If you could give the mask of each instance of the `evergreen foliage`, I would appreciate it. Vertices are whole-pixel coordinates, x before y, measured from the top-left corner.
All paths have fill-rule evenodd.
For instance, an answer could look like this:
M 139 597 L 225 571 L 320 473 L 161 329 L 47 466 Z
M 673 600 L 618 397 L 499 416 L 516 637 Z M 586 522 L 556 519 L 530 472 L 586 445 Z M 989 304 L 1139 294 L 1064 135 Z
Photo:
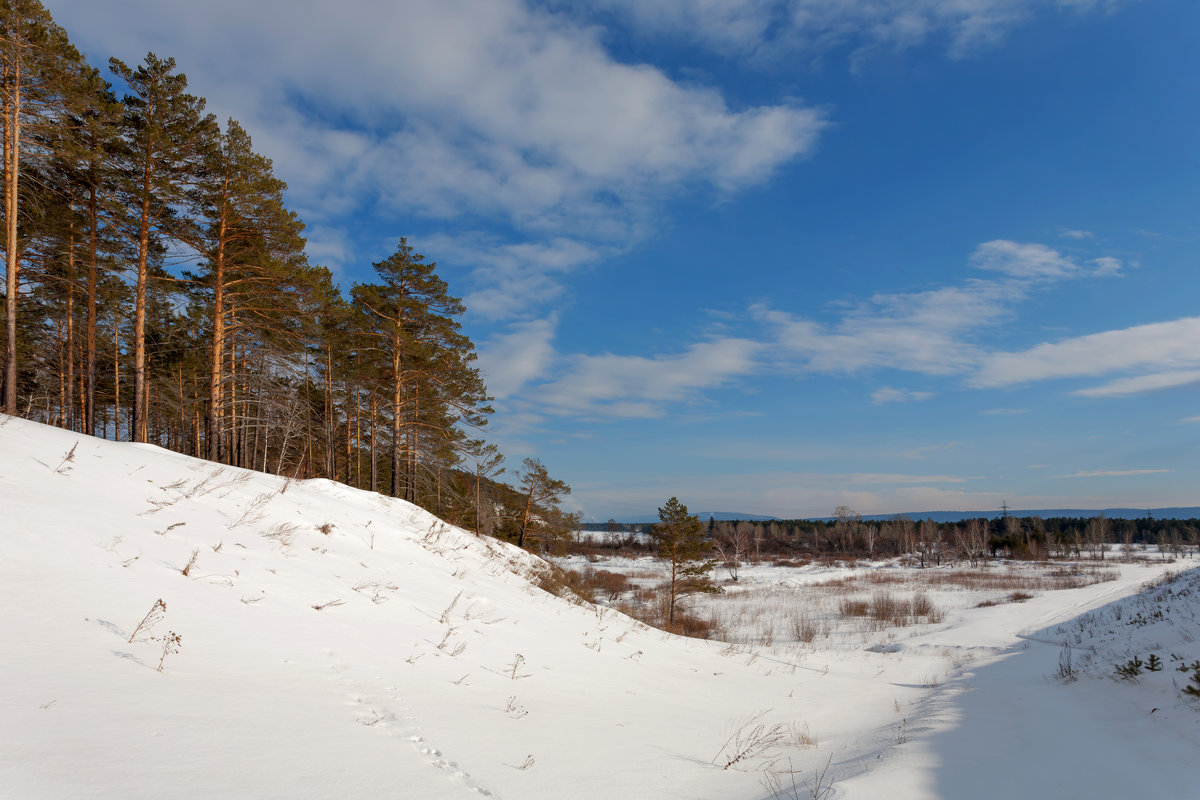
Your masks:
M 717 560 L 710 557 L 712 542 L 705 538 L 703 525 L 697 517 L 689 514 L 687 508 L 675 497 L 671 497 L 664 506 L 658 509 L 659 523 L 651 529 L 651 535 L 658 557 L 666 563 L 667 573 L 666 587 L 668 608 L 668 625 L 674 625 L 676 613 L 681 600 L 689 595 L 697 593 L 715 593 L 721 590 L 713 584 L 711 574 Z

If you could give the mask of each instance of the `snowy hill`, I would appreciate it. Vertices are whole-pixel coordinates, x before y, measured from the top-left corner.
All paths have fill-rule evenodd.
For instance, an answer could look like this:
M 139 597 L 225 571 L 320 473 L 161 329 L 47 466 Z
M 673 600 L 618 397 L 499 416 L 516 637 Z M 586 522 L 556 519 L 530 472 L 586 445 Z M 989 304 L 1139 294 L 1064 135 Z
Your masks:
M 1124 565 L 1116 581 L 952 615 L 875 653 L 856 648 L 788 653 L 670 637 L 615 612 L 554 597 L 530 582 L 543 563 L 520 550 L 452 528 L 412 505 L 323 480 L 297 481 L 219 466 L 144 445 L 118 444 L 0 416 L 0 593 L 7 656 L 0 660 L 0 796 L 19 798 L 449 798 L 478 795 L 506 798 L 769 798 L 766 777 L 791 767 L 800 791 L 827 762 L 836 797 L 1010 797 L 1016 781 L 1026 797 L 1195 797 L 1200 714 L 1177 690 L 1187 677 L 1175 664 L 1200 657 L 1196 624 L 1200 600 L 1194 571 L 1148 594 L 1138 591 L 1167 565 Z M 1154 649 L 1170 665 L 1136 684 L 1113 681 L 1110 661 Z M 760 711 L 762 724 L 782 732 L 774 747 L 723 768 L 753 728 L 742 723 Z M 1078 680 L 1066 684 L 1053 678 L 1064 638 L 1077 637 Z M 1136 610 L 1147 623 L 1128 626 Z

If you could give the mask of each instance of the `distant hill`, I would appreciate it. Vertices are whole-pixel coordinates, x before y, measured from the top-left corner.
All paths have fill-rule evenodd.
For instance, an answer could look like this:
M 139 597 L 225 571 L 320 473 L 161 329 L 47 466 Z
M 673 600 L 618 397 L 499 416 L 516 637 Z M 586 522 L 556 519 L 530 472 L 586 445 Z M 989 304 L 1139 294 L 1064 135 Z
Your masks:
M 1073 509 L 1009 509 L 1008 514 L 1015 517 L 1029 517 L 1036 516 L 1044 518 L 1062 517 L 1091 518 L 1102 512 L 1106 517 L 1116 519 L 1141 519 L 1150 514 L 1156 519 L 1191 519 L 1200 518 L 1200 507 L 1163 507 L 1149 509 L 1139 508 Z M 995 509 L 984 511 L 929 511 L 863 515 L 862 519 L 869 521 L 883 521 L 899 515 L 916 520 L 931 519 L 937 522 L 955 522 L 973 518 L 996 518 L 1002 515 L 1000 511 Z M 773 521 L 785 518 L 739 512 L 706 511 L 695 514 L 705 523 L 711 518 L 721 521 L 739 520 L 746 521 Z M 643 515 L 626 515 L 613 518 L 615 522 L 623 524 L 641 524 L 657 522 L 656 514 Z M 584 528 L 592 528 L 607 521 L 603 520 L 590 520 L 584 523 Z M 801 517 L 798 519 L 830 520 L 834 517 Z
M 1090 518 L 1102 513 L 1108 518 L 1121 519 L 1140 519 L 1151 515 L 1156 519 L 1187 519 L 1200 518 L 1200 507 L 1165 507 L 1158 508 L 1054 509 L 1010 509 L 1007 515 L 1017 517 L 1031 517 L 1036 516 L 1044 518 L 1063 517 Z M 902 515 L 914 519 L 931 519 L 937 522 L 956 522 L 966 519 L 983 517 L 991 519 L 1003 515 L 997 509 L 986 511 L 940 511 L 908 512 Z M 878 521 L 891 519 L 895 514 L 864 515 L 863 520 Z M 832 517 L 814 518 L 815 519 L 832 519 Z

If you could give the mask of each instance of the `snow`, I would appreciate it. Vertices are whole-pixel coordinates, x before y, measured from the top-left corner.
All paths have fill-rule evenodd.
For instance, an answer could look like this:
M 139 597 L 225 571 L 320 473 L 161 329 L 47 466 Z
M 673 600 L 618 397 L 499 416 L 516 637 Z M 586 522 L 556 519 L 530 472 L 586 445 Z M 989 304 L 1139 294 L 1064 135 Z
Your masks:
M 23 798 L 358 798 L 767 798 L 766 770 L 793 769 L 801 795 L 828 761 L 832 798 L 1197 797 L 1200 708 L 1178 692 L 1190 676 L 1174 668 L 1199 658 L 1200 575 L 1191 562 L 1110 564 L 1119 577 L 1082 588 L 1040 592 L 1026 602 L 975 608 L 979 593 L 932 591 L 943 621 L 898 629 L 831 634 L 807 645 L 780 639 L 768 647 L 747 630 L 734 644 L 671 637 L 611 610 L 552 596 L 529 581 L 543 562 L 515 548 L 450 527 L 412 505 L 323 480 L 297 481 L 215 465 L 148 446 L 114 443 L 0 416 L 0 605 L 7 648 L 0 662 L 0 796 Z M 794 613 L 805 588 L 850 570 L 747 567 L 734 593 L 704 603 L 747 603 L 755 619 Z M 765 726 L 785 725 L 786 735 L 776 748 L 723 770 L 722 745 L 757 713 Z M 1154 651 L 1165 666 L 1133 683 L 1114 679 L 1113 666 Z M 1078 675 L 1068 683 L 1056 677 L 1064 640 L 1072 645 Z M 167 611 L 152 629 L 128 640 L 159 597 Z M 167 632 L 179 633 L 182 645 L 159 664 Z M 1171 570 L 1171 581 L 1147 589 Z

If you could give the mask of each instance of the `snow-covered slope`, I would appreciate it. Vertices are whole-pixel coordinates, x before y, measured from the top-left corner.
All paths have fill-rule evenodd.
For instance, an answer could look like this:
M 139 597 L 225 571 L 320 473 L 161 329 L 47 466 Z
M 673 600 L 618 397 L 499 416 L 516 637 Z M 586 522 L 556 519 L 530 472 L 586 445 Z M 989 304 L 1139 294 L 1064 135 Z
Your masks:
M 1163 567 L 1126 567 L 1121 580 L 949 618 L 885 653 L 845 650 L 792 655 L 667 636 L 614 612 L 556 598 L 529 582 L 540 561 L 517 549 L 452 528 L 412 505 L 322 480 L 294 482 L 179 456 L 154 447 L 112 443 L 0 416 L 0 617 L 6 645 L 0 661 L 0 796 L 18 798 L 448 798 L 477 795 L 511 798 L 764 798 L 764 771 L 793 768 L 800 790 L 827 761 L 837 797 L 992 797 L 988 773 L 1025 774 L 1028 797 L 1129 796 L 1038 791 L 1061 757 L 1017 736 L 1028 719 L 993 724 L 997 708 L 1054 714 L 1048 723 L 1071 729 L 1081 743 L 1112 747 L 1129 730 L 1158 758 L 1153 765 L 1126 762 L 1147 797 L 1177 797 L 1200 777 L 1191 758 L 1199 741 L 1192 709 L 1169 687 L 1158 687 L 1156 715 L 1140 707 L 1148 688 L 1114 683 L 1100 672 L 1067 686 L 1054 681 L 1057 628 L 1137 590 Z M 764 726 L 784 725 L 775 748 L 723 770 L 743 722 L 759 712 Z M 1174 624 L 1173 648 L 1197 659 L 1194 617 Z M 166 606 L 156 623 L 135 630 L 160 598 Z M 987 748 L 978 761 L 962 761 L 962 749 Z M 178 652 L 163 652 L 171 632 L 180 636 Z M 1073 712 L 1103 705 L 1075 726 Z M 1047 644 L 1017 636 L 1040 630 Z M 1194 595 L 1177 603 L 1195 613 Z M 981 782 L 963 795 L 970 774 Z M 1155 629 L 1126 626 L 1139 637 Z

